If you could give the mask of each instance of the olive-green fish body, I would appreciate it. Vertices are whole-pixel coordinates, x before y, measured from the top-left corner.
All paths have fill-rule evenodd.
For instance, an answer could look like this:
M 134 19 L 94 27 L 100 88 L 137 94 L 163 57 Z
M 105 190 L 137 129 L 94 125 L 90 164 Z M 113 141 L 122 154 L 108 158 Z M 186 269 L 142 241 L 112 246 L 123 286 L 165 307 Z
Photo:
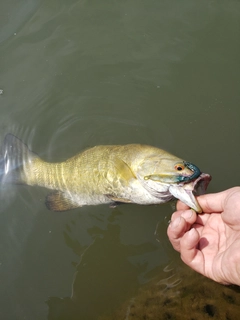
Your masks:
M 32 186 L 36 185 L 55 190 L 47 196 L 46 204 L 49 209 L 56 211 L 62 211 L 86 205 L 95 205 L 103 203 L 113 203 L 118 202 L 144 204 L 157 204 L 171 200 L 176 188 L 184 188 L 185 184 L 185 180 L 190 182 L 196 178 L 196 175 L 183 160 L 172 155 L 165 151 L 155 147 L 137 144 L 109 146 L 97 146 L 82 152 L 63 162 L 57 163 L 49 163 L 42 160 L 15 136 L 8 134 L 5 138 L 2 152 L 5 161 L 1 161 L 3 167 L 2 182 L 9 182 L 23 183 Z M 195 200 L 194 204 L 199 212 L 200 208 Z M 174 192 L 168 192 L 171 186 Z M 196 174 L 200 176 L 200 171 Z
M 148 146 L 136 145 L 129 145 L 125 146 L 98 146 L 85 151 L 61 163 L 48 163 L 38 158 L 33 159 L 24 169 L 26 173 L 23 182 L 29 185 L 37 185 L 64 192 L 79 206 L 91 204 L 110 203 L 114 201 L 129 202 L 141 204 L 155 204 L 160 203 L 160 199 L 152 195 L 145 189 L 136 177 L 138 166 L 142 159 L 140 156 L 147 156 L 146 149 L 149 151 L 154 148 Z M 139 159 L 133 156 L 137 154 Z

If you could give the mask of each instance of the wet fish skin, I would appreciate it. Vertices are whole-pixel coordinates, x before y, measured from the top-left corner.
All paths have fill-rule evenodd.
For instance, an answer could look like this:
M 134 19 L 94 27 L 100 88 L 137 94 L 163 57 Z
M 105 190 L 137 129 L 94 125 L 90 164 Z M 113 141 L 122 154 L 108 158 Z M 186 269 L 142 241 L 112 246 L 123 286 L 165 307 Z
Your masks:
M 120 145 L 105 145 L 93 147 L 82 152 L 63 162 L 55 163 L 50 163 L 43 160 L 34 153 L 19 139 L 11 134 L 9 134 L 5 137 L 2 149 L 2 169 L 0 167 L 2 183 L 8 182 L 23 183 L 32 186 L 40 186 L 54 190 L 47 196 L 46 204 L 49 209 L 55 211 L 63 211 L 79 207 L 85 205 L 95 205 L 103 203 L 112 203 L 116 202 L 135 203 L 143 205 L 156 204 L 166 202 L 172 199 L 173 195 L 170 191 L 170 187 L 184 189 L 191 181 L 193 175 L 195 180 L 193 169 L 188 167 L 183 160 L 161 149 L 151 146 L 138 144 Z M 191 197 L 191 201 L 187 199 L 197 211 L 201 211 L 195 197 Z M 176 195 L 180 194 L 183 202 L 187 194 L 175 192 Z M 183 183 L 186 178 L 187 184 Z

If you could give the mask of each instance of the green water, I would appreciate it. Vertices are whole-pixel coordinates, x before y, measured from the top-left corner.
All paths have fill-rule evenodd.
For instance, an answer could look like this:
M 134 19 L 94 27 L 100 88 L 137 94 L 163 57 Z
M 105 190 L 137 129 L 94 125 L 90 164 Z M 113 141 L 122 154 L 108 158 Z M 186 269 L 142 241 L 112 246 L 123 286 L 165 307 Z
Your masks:
M 3 0 L 1 4 L 0 39 L 0 139 L 10 132 L 19 137 L 44 159 L 51 161 L 63 160 L 90 146 L 101 144 L 145 143 L 163 148 L 199 166 L 203 172 L 209 173 L 214 177 L 207 191 L 216 192 L 239 184 L 240 141 L 240 2 L 232 0 L 224 1 L 198 1 L 96 0 L 86 1 L 48 0 L 9 1 Z M 123 205 L 113 209 L 107 206 L 87 207 L 64 213 L 54 213 L 47 210 L 44 203 L 47 190 L 23 186 L 6 186 L 0 192 L 0 318 L 6 320 L 22 319 L 39 320 L 73 319 L 94 320 L 106 313 L 116 309 L 126 300 L 134 296 L 139 288 L 155 276 L 173 260 L 176 267 L 181 260 L 168 243 L 166 233 L 167 223 L 173 210 L 170 205 L 144 207 L 132 205 Z

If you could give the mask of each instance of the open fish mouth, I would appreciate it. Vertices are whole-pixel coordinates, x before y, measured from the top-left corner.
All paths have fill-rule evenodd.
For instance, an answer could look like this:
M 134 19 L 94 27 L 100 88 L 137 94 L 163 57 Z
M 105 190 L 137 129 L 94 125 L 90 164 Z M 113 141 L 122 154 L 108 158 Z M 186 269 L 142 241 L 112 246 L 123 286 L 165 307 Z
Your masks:
M 194 210 L 199 213 L 201 213 L 202 209 L 199 204 L 195 196 L 199 195 L 204 194 L 211 180 L 211 176 L 210 175 L 205 173 L 201 173 L 198 177 L 190 182 L 183 183 L 169 186 L 169 192 L 176 198 L 180 200 Z

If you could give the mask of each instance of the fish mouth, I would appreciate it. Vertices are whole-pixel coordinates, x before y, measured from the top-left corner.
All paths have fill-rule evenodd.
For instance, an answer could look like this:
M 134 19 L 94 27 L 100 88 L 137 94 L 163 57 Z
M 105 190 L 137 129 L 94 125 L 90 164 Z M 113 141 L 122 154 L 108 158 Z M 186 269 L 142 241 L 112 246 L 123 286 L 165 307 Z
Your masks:
M 205 173 L 201 173 L 198 177 L 190 182 L 172 185 L 169 188 L 169 192 L 176 198 L 180 200 L 194 210 L 199 213 L 202 213 L 202 209 L 199 204 L 195 196 L 199 195 L 204 194 L 211 180 L 212 179 L 210 175 Z
M 195 180 L 197 178 L 201 175 L 201 172 L 199 168 L 193 164 L 189 162 L 185 161 L 183 161 L 184 165 L 193 172 L 191 176 L 182 176 L 178 177 L 179 181 L 180 183 L 180 181 L 185 183 L 191 181 Z

